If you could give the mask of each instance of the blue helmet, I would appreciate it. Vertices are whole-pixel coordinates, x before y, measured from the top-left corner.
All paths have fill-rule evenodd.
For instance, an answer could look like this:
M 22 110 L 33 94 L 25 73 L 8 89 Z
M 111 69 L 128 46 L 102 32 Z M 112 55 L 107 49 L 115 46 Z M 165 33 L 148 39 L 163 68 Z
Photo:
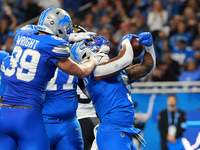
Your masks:
M 86 61 L 92 55 L 98 52 L 101 53 L 109 53 L 110 49 L 110 43 L 107 39 L 102 36 L 98 36 L 93 39 L 89 40 L 89 39 L 84 40 L 74 43 L 71 48 L 71 53 L 70 58 L 76 62 L 78 62 L 77 63 Z
M 108 54 L 110 50 L 110 43 L 105 37 L 101 36 L 98 36 L 96 37 L 92 40 L 85 40 L 85 45 L 90 48 L 93 53 L 100 52 L 102 52 Z
M 42 31 L 47 33 L 52 34 L 59 37 L 64 39 L 73 31 L 72 22 L 70 17 L 68 13 L 64 10 L 60 8 L 56 8 L 57 7 L 53 8 L 49 8 L 43 11 L 39 19 L 38 26 L 37 24 L 37 29 L 38 31 Z

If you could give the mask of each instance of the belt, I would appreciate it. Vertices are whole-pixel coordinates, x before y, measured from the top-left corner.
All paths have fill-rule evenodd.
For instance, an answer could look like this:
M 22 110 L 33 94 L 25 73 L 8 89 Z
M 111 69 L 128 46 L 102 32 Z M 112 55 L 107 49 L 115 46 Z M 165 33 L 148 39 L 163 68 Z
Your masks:
M 1 104 L 0 107 L 9 108 L 13 108 L 26 109 L 34 109 L 31 107 L 27 106 L 15 105 Z

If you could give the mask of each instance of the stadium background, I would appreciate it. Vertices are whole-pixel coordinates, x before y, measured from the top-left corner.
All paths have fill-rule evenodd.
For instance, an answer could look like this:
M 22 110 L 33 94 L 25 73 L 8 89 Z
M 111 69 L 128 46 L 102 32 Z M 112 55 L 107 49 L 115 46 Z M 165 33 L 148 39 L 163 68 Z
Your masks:
M 188 126 L 184 136 L 188 139 L 191 144 L 194 144 L 197 136 L 200 131 L 200 96 L 199 92 L 200 82 L 200 26 L 199 22 L 200 16 L 200 0 L 161 0 L 157 1 L 153 0 L 0 0 L 0 50 L 12 53 L 13 43 L 15 31 L 26 24 L 36 24 L 40 13 L 45 9 L 49 7 L 60 7 L 68 11 L 72 19 L 73 23 L 83 26 L 86 30 L 95 32 L 106 37 L 111 43 L 111 50 L 109 54 L 111 58 L 117 55 L 119 51 L 119 44 L 122 37 L 127 34 L 132 33 L 137 35 L 142 32 L 150 31 L 154 38 L 154 45 L 157 57 L 157 66 L 154 72 L 146 78 L 144 78 L 136 83 L 142 87 L 132 89 L 132 97 L 134 101 L 138 103 L 137 111 L 146 113 L 150 105 L 149 104 L 153 104 L 151 115 L 144 129 L 144 137 L 147 142 L 147 147 L 143 148 L 145 150 L 150 150 L 152 149 L 159 150 L 160 138 L 157 126 L 157 116 L 160 111 L 166 107 L 166 98 L 168 93 L 175 93 L 178 98 L 178 107 L 186 112 L 187 116 L 187 122 Z M 163 16 L 163 20 L 155 19 L 155 14 L 159 14 Z M 194 69 L 190 70 L 187 66 L 193 62 Z M 150 103 L 150 99 L 152 95 L 156 96 L 154 102 Z M 140 63 L 142 56 L 134 60 L 135 63 Z M 172 59 L 173 57 L 173 64 L 167 62 Z M 156 24 L 152 24 L 152 18 Z M 163 85 L 163 88 L 155 85 Z M 184 52 L 180 52 L 182 48 Z M 148 87 L 145 86 L 148 82 Z

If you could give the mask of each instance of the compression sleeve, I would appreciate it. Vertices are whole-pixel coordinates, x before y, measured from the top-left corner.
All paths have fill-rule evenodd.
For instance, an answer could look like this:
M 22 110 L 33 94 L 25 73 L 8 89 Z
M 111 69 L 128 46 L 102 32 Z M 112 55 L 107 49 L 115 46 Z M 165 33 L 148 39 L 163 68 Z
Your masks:
M 125 39 L 122 43 L 122 45 L 125 45 L 125 48 L 121 48 L 123 49 L 121 50 L 119 55 L 116 57 L 112 59 L 107 63 L 104 63 L 96 67 L 94 71 L 93 70 L 94 76 L 94 77 L 98 77 L 111 74 L 116 73 L 116 72 L 121 70 L 128 66 L 132 63 L 134 56 L 133 50 L 131 45 L 128 39 Z
M 79 86 L 82 91 L 85 87 L 83 80 L 84 79 L 79 79 L 78 77 L 78 86 Z
M 154 69 L 156 65 L 156 59 L 153 43 L 152 45 L 148 47 L 146 46 L 145 45 L 145 50 L 151 54 L 153 61 L 153 66 L 151 70 L 146 76 L 153 72 Z

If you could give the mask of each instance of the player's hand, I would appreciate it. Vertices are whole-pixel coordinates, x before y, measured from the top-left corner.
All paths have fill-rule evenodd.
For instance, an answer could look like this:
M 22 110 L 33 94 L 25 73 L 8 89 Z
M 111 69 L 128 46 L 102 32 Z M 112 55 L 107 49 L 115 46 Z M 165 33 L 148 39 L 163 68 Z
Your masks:
M 108 54 L 110 50 L 110 47 L 107 45 L 103 45 L 99 48 L 98 53 L 103 53 Z
M 82 32 L 80 33 L 71 33 L 68 38 L 67 40 L 70 42 L 76 42 L 86 39 L 93 39 L 96 35 L 96 33 L 92 32 L 88 32 L 84 33 Z
M 90 58 L 91 59 L 95 62 L 96 65 L 102 64 L 103 63 L 109 61 L 109 58 L 107 54 L 101 53 L 98 53 L 91 55 Z
M 124 36 L 121 41 L 120 46 L 120 50 L 122 47 L 122 42 L 126 39 L 128 39 L 131 43 L 132 38 L 135 37 L 133 38 L 138 38 L 138 36 L 134 34 L 128 34 Z
M 149 47 L 150 46 L 153 44 L 153 40 L 152 36 L 150 32 L 144 32 L 138 35 L 139 39 L 139 43 L 144 45 L 145 46 Z

